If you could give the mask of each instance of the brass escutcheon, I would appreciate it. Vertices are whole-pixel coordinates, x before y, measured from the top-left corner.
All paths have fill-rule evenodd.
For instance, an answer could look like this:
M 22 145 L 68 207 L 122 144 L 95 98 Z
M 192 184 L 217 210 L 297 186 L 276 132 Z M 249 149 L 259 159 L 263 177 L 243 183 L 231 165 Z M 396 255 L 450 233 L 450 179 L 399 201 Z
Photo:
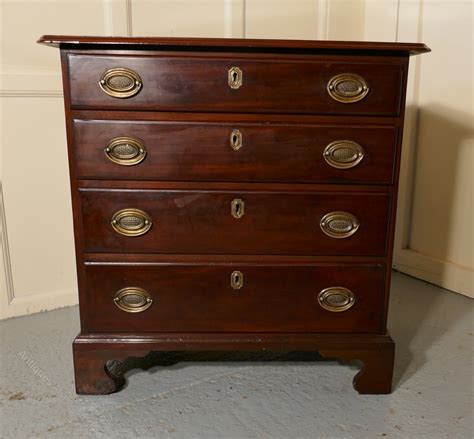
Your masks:
M 107 144 L 104 150 L 107 158 L 114 163 L 124 166 L 132 166 L 140 163 L 145 159 L 147 152 L 145 146 L 140 140 L 130 137 L 118 137 L 110 140 Z
M 231 132 L 230 137 L 230 146 L 236 151 L 237 151 L 242 147 L 243 143 L 242 133 L 237 129 L 235 129 Z
M 244 201 L 241 199 L 234 199 L 231 203 L 231 213 L 234 218 L 238 219 L 244 216 Z
M 152 304 L 153 300 L 150 295 L 147 291 L 141 288 L 135 287 L 128 287 L 120 290 L 116 293 L 114 299 L 113 299 L 116 306 L 123 311 L 130 313 L 137 313 L 142 312 L 149 308 Z
M 113 216 L 111 222 L 112 228 L 119 234 L 130 237 L 140 236 L 148 232 L 152 226 L 152 221 L 150 216 L 145 212 L 139 209 L 132 208 L 128 208 L 116 212 Z
M 228 71 L 228 84 L 231 89 L 237 89 L 241 87 L 243 82 L 243 73 L 241 69 L 239 67 L 233 66 Z
M 344 287 L 330 287 L 323 290 L 319 292 L 318 297 L 318 302 L 322 308 L 332 312 L 340 312 L 345 311 L 349 309 L 354 305 L 355 301 L 355 296 L 352 291 Z
M 243 287 L 244 277 L 242 272 L 238 271 L 234 271 L 231 275 L 231 287 L 234 289 L 238 290 L 242 288 Z
M 365 79 L 359 75 L 351 73 L 345 73 L 336 75 L 330 79 L 327 85 L 327 90 L 331 98 L 342 103 L 354 103 L 364 99 L 369 92 L 369 87 Z
M 104 72 L 99 82 L 100 88 L 108 95 L 115 98 L 128 98 L 137 94 L 142 87 L 142 81 L 139 75 L 135 71 L 125 68 L 113 68 Z

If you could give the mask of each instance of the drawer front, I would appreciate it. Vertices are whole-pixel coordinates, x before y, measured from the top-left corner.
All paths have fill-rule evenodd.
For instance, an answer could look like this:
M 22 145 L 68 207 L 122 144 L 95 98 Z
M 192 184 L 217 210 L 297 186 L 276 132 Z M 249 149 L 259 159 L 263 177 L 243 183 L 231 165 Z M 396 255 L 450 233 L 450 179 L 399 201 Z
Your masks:
M 85 296 L 81 303 L 85 310 L 85 326 L 89 332 L 260 332 L 374 332 L 380 329 L 384 279 L 384 267 L 379 265 L 308 265 L 276 266 L 241 264 L 217 265 L 112 265 L 85 265 Z M 235 285 L 236 272 L 240 278 L 240 285 Z
M 205 123 L 175 122 L 74 120 L 74 150 L 78 176 L 82 178 L 206 181 L 277 181 L 343 183 L 347 182 L 391 184 L 393 177 L 396 130 L 394 126 L 312 125 L 265 123 Z
M 402 69 L 400 60 L 388 61 L 356 62 L 343 57 L 314 61 L 305 58 L 289 60 L 283 57 L 278 60 L 240 58 L 229 55 L 228 59 L 215 57 L 125 56 L 78 55 L 70 54 L 69 65 L 71 104 L 73 108 L 129 109 L 138 110 L 213 112 L 335 114 L 384 115 L 399 115 L 401 101 Z
M 99 189 L 81 189 L 81 202 L 83 218 L 84 248 L 85 252 L 115 252 L 195 254 L 268 254 L 299 255 L 385 255 L 390 195 L 386 193 L 346 193 L 340 192 L 304 193 L 241 191 L 121 190 Z

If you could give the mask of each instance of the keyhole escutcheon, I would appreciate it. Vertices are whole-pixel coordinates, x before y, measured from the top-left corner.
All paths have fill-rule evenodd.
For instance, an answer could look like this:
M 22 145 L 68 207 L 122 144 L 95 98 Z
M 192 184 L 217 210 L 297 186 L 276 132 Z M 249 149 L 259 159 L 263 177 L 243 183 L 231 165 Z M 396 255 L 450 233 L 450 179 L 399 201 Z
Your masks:
M 230 137 L 230 145 L 235 151 L 239 150 L 242 146 L 243 142 L 242 141 L 242 134 L 239 129 L 234 129 L 231 134 Z
M 234 199 L 231 203 L 231 213 L 233 217 L 237 219 L 241 218 L 244 214 L 244 201 L 241 199 Z
M 242 288 L 243 286 L 244 277 L 242 272 L 238 271 L 234 271 L 231 275 L 231 287 L 236 290 L 238 290 Z
M 239 67 L 233 66 L 228 71 L 228 84 L 231 89 L 237 89 L 241 87 L 243 82 L 243 73 L 241 69 Z

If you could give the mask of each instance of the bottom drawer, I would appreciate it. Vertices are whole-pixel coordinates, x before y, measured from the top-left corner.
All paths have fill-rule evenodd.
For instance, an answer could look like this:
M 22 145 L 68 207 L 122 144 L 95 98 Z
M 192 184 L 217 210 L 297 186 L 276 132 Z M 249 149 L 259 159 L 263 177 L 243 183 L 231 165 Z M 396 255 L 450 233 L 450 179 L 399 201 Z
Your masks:
M 85 283 L 81 301 L 83 332 L 115 332 L 120 333 L 175 332 L 377 332 L 381 325 L 385 269 L 383 265 L 326 264 L 268 265 L 259 263 L 179 264 L 151 264 L 147 265 L 109 264 L 88 264 L 85 268 Z

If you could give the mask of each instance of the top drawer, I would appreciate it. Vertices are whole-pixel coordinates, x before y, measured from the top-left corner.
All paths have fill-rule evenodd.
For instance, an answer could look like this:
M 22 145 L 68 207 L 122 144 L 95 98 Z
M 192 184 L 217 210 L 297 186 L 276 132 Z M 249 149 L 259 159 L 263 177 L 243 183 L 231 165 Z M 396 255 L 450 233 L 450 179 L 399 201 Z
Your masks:
M 389 116 L 398 115 L 401 101 L 402 65 L 396 62 L 380 62 L 356 61 L 343 57 L 322 61 L 303 59 L 253 59 L 240 56 L 229 58 L 189 56 L 185 57 L 161 56 L 99 56 L 70 54 L 68 59 L 69 65 L 71 104 L 73 108 L 88 108 L 169 111 L 267 113 L 384 115 Z

